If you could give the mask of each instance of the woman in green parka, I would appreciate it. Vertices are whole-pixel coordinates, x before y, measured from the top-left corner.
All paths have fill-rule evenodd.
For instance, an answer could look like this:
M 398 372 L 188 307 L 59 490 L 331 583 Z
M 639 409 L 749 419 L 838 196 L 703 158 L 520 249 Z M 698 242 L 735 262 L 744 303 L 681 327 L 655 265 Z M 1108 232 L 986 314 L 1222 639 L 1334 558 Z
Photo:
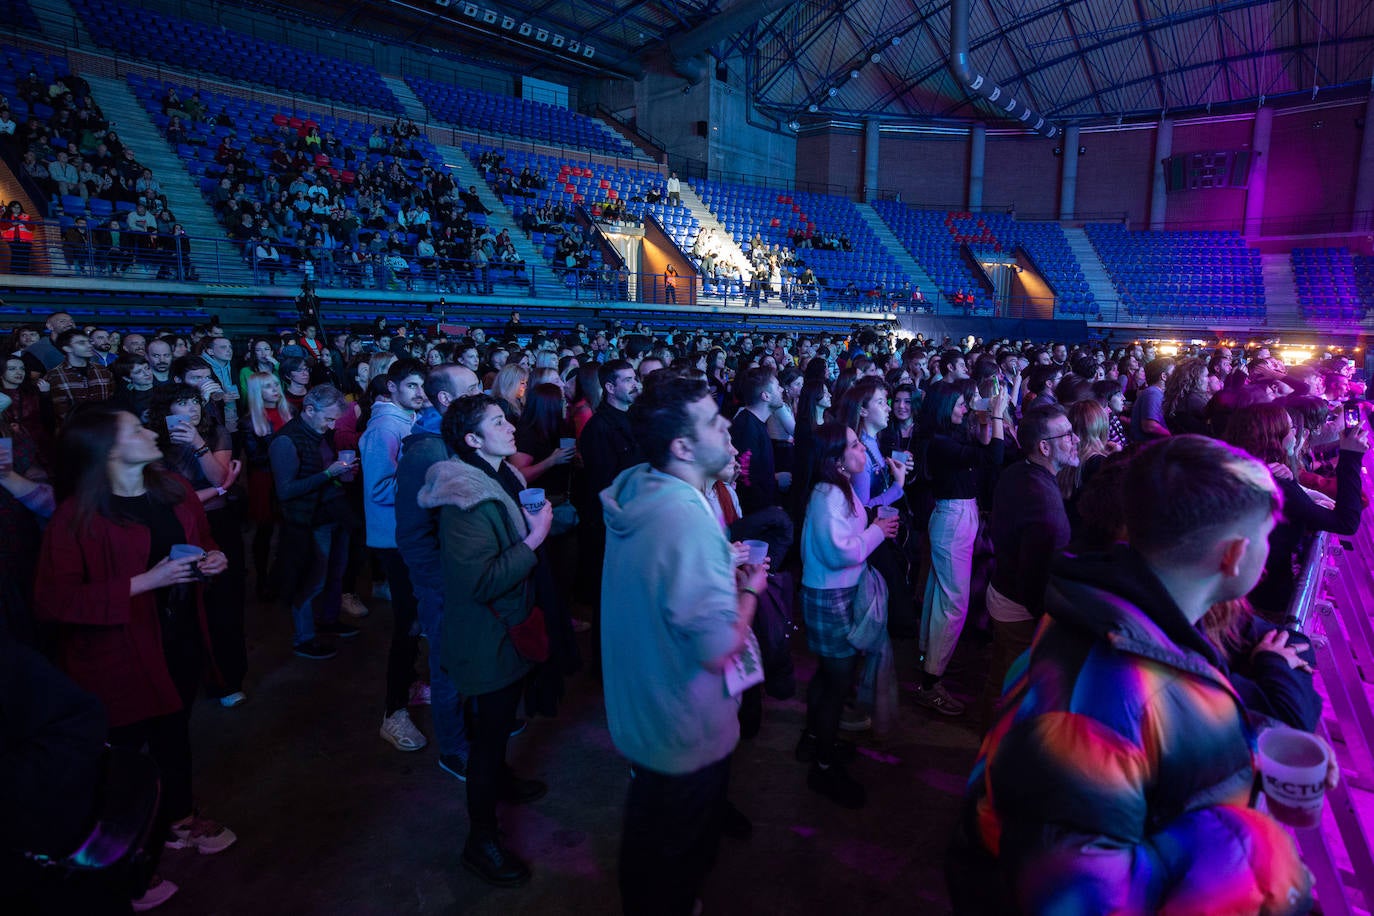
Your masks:
M 548 789 L 542 781 L 518 779 L 506 764 L 505 751 L 525 679 L 533 664 L 518 652 L 509 631 L 527 620 L 534 608 L 532 575 L 537 563 L 536 552 L 550 531 L 553 510 L 547 502 L 533 515 L 521 508 L 517 498 L 526 481 L 505 460 L 516 452 L 515 432 L 496 400 L 481 394 L 456 399 L 446 411 L 440 432 L 455 457 L 432 466 L 417 499 L 420 507 L 439 511 L 439 535 L 444 577 L 444 616 L 440 662 L 464 698 L 470 749 L 466 784 L 470 829 L 462 858 L 464 865 L 488 882 L 500 886 L 518 886 L 529 880 L 529 867 L 498 840 L 496 801 L 523 803 L 542 797 Z

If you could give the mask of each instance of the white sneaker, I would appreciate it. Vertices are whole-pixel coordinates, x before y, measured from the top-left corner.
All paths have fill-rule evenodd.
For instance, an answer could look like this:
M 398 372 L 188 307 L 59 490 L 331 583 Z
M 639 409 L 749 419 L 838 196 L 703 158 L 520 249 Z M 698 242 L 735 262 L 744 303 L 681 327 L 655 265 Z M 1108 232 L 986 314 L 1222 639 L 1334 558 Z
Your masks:
M 427 745 L 427 739 L 412 722 L 407 710 L 401 709 L 384 718 L 380 732 L 382 738 L 390 743 L 398 750 L 408 752 L 420 750 Z
M 165 843 L 167 849 L 195 849 L 204 855 L 214 854 L 222 851 L 235 843 L 237 838 L 231 830 L 212 820 L 195 815 L 171 826 L 172 838 Z
M 179 887 L 172 882 L 155 875 L 149 887 L 141 897 L 131 901 L 131 907 L 136 912 L 148 911 L 165 903 L 178 892 Z
M 341 608 L 342 612 L 358 618 L 369 616 L 370 610 L 355 593 L 347 593 L 342 595 L 341 600 Z

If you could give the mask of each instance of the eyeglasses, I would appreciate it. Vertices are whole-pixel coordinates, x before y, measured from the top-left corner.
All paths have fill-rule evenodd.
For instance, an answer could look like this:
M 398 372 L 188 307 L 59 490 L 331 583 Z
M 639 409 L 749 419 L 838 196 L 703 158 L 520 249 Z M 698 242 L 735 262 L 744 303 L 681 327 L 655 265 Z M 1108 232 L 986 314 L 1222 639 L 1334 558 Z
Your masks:
M 1043 437 L 1042 441 L 1050 441 L 1068 437 L 1078 438 L 1077 433 L 1071 430 L 1064 433 L 1053 436 L 1047 436 Z

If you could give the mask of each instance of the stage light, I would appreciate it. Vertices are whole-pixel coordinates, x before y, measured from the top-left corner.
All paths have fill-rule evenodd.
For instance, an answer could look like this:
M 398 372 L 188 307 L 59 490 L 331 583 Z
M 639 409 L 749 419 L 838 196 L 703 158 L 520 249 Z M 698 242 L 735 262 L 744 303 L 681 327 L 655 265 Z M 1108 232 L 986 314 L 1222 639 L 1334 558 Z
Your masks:
M 497 12 L 493 10 L 487 9 L 483 11 L 482 20 L 489 25 L 493 25 L 497 23 L 499 16 Z
M 550 42 L 551 45 L 556 48 L 562 48 L 565 43 L 565 37 L 560 34 L 554 34 Z
M 533 26 L 528 23 L 521 23 L 517 33 L 523 37 L 530 37 L 533 32 Z
M 513 30 L 517 24 L 513 17 L 507 15 L 502 17 L 501 24 L 502 29 L 508 31 Z
M 575 55 L 579 53 L 581 46 L 580 42 L 575 40 L 569 42 L 567 49 L 569 54 Z
M 592 58 L 595 52 L 593 46 L 583 44 L 582 55 L 586 58 Z
M 540 28 L 535 33 L 535 38 L 538 42 L 547 43 L 551 33 L 546 29 Z
M 474 3 L 465 3 L 463 6 L 463 14 L 468 17 L 475 19 L 479 16 L 480 8 Z

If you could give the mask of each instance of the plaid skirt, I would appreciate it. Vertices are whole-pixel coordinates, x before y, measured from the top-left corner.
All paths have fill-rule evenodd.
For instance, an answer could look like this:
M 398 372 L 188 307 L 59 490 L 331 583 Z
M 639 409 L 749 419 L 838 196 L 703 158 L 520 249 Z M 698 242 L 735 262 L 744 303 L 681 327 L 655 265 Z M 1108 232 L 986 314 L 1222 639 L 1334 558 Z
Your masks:
M 846 658 L 856 655 L 856 650 L 849 642 L 848 635 L 853 622 L 853 606 L 858 590 L 857 586 L 835 589 L 818 589 L 802 586 L 800 593 L 803 616 L 806 628 L 808 648 L 817 655 L 832 658 Z

